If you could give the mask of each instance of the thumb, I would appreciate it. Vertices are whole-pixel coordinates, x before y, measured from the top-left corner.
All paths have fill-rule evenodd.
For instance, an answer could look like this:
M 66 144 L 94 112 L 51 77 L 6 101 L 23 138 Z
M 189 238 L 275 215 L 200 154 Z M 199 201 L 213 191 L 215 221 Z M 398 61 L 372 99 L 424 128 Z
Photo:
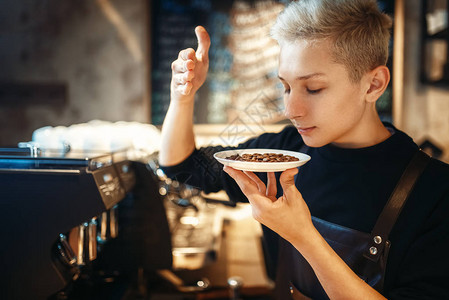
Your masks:
M 288 200 L 291 197 L 296 198 L 299 193 L 295 185 L 295 176 L 298 172 L 298 169 L 294 168 L 296 169 L 289 169 L 283 172 L 281 175 L 279 180 L 283 189 L 284 196 L 286 196 Z
M 198 41 L 198 49 L 197 47 L 196 55 L 197 59 L 207 63 L 208 61 L 208 53 L 210 45 L 211 44 L 209 35 L 205 28 L 201 26 L 197 26 L 195 29 L 195 33 Z

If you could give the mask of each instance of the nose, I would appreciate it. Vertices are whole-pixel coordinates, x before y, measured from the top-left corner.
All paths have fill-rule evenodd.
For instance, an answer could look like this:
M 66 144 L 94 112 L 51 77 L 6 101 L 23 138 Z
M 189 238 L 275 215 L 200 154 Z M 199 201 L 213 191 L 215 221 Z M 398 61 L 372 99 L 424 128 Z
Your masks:
M 302 99 L 296 95 L 292 93 L 291 93 L 284 96 L 284 114 L 286 118 L 291 119 L 302 117 L 306 115 L 307 111 L 306 105 Z

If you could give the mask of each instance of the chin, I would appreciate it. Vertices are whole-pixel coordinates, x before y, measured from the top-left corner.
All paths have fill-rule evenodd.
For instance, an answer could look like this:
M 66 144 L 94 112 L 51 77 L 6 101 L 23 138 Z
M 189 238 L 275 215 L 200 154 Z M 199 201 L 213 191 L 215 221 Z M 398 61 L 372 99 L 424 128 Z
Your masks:
M 303 137 L 303 140 L 304 142 L 308 147 L 317 148 L 324 146 L 330 143 L 321 140 L 321 141 L 316 139 L 305 137 Z

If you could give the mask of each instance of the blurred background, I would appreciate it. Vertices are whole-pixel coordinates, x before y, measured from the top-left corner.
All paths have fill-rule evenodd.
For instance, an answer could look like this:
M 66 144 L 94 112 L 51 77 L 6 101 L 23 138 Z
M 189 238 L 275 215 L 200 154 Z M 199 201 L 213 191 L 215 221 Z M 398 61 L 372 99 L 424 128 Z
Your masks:
M 197 48 L 193 28 L 199 24 L 205 26 L 212 36 L 211 63 L 208 81 L 198 95 L 195 116 L 196 124 L 230 124 L 234 122 L 269 125 L 283 122 L 279 83 L 276 78 L 277 45 L 266 35 L 276 15 L 288 1 L 249 0 L 227 1 L 201 0 L 132 0 L 83 0 L 79 1 L 33 0 L 16 1 L 5 0 L 0 3 L 0 146 L 15 146 L 18 142 L 30 140 L 33 130 L 45 126 L 65 126 L 97 119 L 107 121 L 134 121 L 158 125 L 162 124 L 169 101 L 170 63 L 176 59 L 179 50 L 189 47 Z M 395 19 L 395 28 L 391 43 L 391 56 L 389 64 L 393 74 L 392 83 L 378 105 L 382 118 L 405 130 L 419 143 L 430 142 L 442 150 L 449 149 L 449 101 L 447 59 L 447 0 L 385 0 L 378 2 L 382 9 Z

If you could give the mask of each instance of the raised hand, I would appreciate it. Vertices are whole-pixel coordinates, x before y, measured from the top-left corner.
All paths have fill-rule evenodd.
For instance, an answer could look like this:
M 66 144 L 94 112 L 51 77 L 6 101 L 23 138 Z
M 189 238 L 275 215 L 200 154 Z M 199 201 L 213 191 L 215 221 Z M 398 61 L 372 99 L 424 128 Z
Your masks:
M 205 28 L 201 26 L 196 26 L 195 31 L 198 41 L 198 46 L 196 51 L 191 48 L 185 49 L 180 52 L 177 59 L 172 64 L 171 99 L 175 101 L 193 101 L 193 97 L 197 90 L 201 87 L 205 80 L 207 75 L 209 64 L 209 60 L 208 53 L 210 45 L 210 38 Z

